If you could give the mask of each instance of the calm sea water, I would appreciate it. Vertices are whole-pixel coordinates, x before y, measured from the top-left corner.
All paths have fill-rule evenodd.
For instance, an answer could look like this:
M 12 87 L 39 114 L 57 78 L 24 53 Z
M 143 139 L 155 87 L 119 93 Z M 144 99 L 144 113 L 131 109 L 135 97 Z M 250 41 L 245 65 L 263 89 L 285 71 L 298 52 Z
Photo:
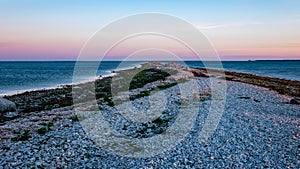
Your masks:
M 30 90 L 44 88 L 55 87 L 64 84 L 68 84 L 72 83 L 75 62 L 0 62 L 0 95 L 16 93 L 21 92 L 25 90 Z M 300 81 L 300 60 L 298 61 L 255 61 L 251 62 L 247 61 L 227 61 L 223 62 L 223 67 L 228 70 L 255 74 L 265 76 L 296 80 Z M 121 67 L 118 67 L 121 62 L 115 61 L 108 61 L 106 62 L 102 62 L 98 70 L 97 75 L 109 75 L 112 70 L 119 69 L 124 69 L 134 67 L 144 62 L 123 62 Z M 202 62 L 188 61 L 184 63 L 191 67 L 204 67 Z M 210 67 L 214 67 L 213 62 Z
M 71 84 L 73 81 L 73 73 L 76 62 L 67 62 L 0 62 L 0 95 L 11 94 L 19 93 L 28 90 L 32 90 L 44 88 L 50 88 L 65 84 Z M 120 69 L 124 69 L 131 68 L 137 66 L 144 62 L 123 62 L 121 67 L 118 65 L 122 62 L 114 61 L 109 61 L 105 62 L 101 62 L 96 76 L 105 75 L 110 75 L 112 70 Z M 87 68 L 85 69 L 89 69 L 88 64 L 90 63 L 86 62 Z

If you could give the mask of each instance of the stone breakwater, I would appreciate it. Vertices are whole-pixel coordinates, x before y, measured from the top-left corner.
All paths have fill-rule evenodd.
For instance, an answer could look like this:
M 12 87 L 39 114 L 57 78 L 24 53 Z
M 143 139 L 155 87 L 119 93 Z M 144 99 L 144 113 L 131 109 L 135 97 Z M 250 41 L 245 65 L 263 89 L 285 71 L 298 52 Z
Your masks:
M 114 153 L 106 147 L 100 147 L 87 133 L 82 123 L 89 119 L 75 113 L 72 105 L 68 106 L 46 110 L 22 113 L 17 117 L 4 122 L 0 127 L 1 134 L 0 147 L 0 168 L 29 168 L 33 167 L 44 168 L 300 168 L 300 106 L 295 104 L 289 104 L 290 96 L 280 94 L 260 86 L 234 81 L 219 81 L 227 84 L 226 105 L 222 117 L 213 135 L 205 142 L 199 142 L 198 138 L 201 133 L 210 109 L 212 99 L 209 94 L 211 90 L 211 85 L 209 77 L 194 77 L 200 87 L 200 92 L 198 104 L 199 108 L 189 133 L 182 138 L 175 146 L 165 150 L 160 153 L 150 157 L 134 158 Z M 178 93 L 178 84 L 157 91 L 153 89 L 150 94 L 112 106 L 107 103 L 99 105 L 100 111 L 96 108 L 82 105 L 81 112 L 94 115 L 101 113 L 110 124 L 115 124 L 113 129 L 123 135 L 131 136 L 135 138 L 145 138 L 163 134 L 166 129 L 174 124 L 177 109 L 182 109 L 189 113 L 182 103 L 182 97 Z M 124 120 L 121 115 L 115 114 L 117 108 L 127 112 L 126 115 L 130 115 L 129 103 L 142 112 L 148 112 L 150 100 L 154 103 L 159 103 L 164 95 L 168 96 L 170 104 L 168 108 L 169 112 L 161 120 L 157 120 L 159 116 L 155 113 L 136 120 L 136 116 L 129 116 Z M 133 119 L 147 126 L 130 123 L 127 119 Z M 117 145 L 107 145 L 111 148 Z M 154 121 L 154 123 L 147 123 L 147 121 Z M 187 84 L 188 80 L 181 84 Z M 205 72 L 200 72 L 205 76 Z

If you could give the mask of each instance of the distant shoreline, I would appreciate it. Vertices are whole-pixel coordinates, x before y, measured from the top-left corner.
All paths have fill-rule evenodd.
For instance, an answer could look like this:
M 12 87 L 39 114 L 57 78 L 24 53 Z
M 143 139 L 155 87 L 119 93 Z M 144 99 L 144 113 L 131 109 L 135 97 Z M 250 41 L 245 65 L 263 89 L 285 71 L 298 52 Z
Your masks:
M 224 70 L 226 80 L 231 81 L 240 82 L 250 84 L 257 86 L 264 87 L 277 92 L 280 94 L 289 96 L 294 97 L 300 97 L 300 81 L 294 80 L 290 80 L 277 78 L 262 76 L 254 74 L 250 74 L 246 73 L 229 71 Z M 206 72 L 208 69 L 212 72 L 222 72 L 223 70 L 214 69 L 196 68 L 192 68 L 198 70 L 201 72 Z M 197 71 L 192 72 L 197 76 Z

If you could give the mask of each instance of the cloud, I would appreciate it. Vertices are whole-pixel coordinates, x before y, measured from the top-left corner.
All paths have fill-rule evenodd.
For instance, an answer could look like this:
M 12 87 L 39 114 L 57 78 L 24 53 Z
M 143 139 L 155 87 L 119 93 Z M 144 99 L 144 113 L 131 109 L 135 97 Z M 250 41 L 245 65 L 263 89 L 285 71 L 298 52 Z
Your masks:
M 231 27 L 237 27 L 253 25 L 257 25 L 274 24 L 283 24 L 296 23 L 300 22 L 300 18 L 297 18 L 293 19 L 285 20 L 267 21 L 262 22 L 260 21 L 239 22 L 231 22 L 219 24 L 216 23 L 212 24 L 201 24 L 195 26 L 199 29 L 206 30 L 215 29 Z
M 203 25 L 199 24 L 201 25 L 197 25 L 195 26 L 199 29 L 216 29 L 220 28 L 233 27 L 237 27 L 251 25 L 256 25 L 265 24 L 262 22 L 232 22 L 232 23 L 216 24 L 209 24 Z

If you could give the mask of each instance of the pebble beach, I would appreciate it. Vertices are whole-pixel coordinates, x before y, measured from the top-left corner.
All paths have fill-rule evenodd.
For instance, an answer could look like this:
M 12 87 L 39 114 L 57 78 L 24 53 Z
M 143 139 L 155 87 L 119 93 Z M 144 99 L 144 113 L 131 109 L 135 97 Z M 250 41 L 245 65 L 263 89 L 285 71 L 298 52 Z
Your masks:
M 246 83 L 232 79 L 226 80 L 215 77 L 206 77 L 196 76 L 192 79 L 200 85 L 200 93 L 207 94 L 211 86 L 211 79 L 216 79 L 225 84 L 226 88 L 225 106 L 217 126 L 212 135 L 204 142 L 198 142 L 207 118 L 209 116 L 212 99 L 207 96 L 192 104 L 197 105 L 197 112 L 189 132 L 172 147 L 147 157 L 133 157 L 115 153 L 104 147 L 99 146 L 87 131 L 85 124 L 89 124 L 89 119 L 82 119 L 78 118 L 73 106 L 62 106 L 48 110 L 34 111 L 25 113 L 1 123 L 0 129 L 1 133 L 0 142 L 0 168 L 300 168 L 300 104 L 289 104 L 295 96 L 290 94 L 285 94 L 257 85 Z M 159 123 L 149 124 L 145 122 L 149 127 L 141 134 L 135 131 L 141 131 L 141 126 L 132 124 L 116 115 L 115 111 L 119 109 L 129 112 L 134 110 L 127 109 L 129 103 L 145 113 L 149 107 L 149 100 L 158 104 L 165 97 L 170 98 L 166 101 L 168 104 L 165 119 L 176 119 L 179 109 L 183 109 L 185 113 L 190 112 L 179 101 L 182 95 L 178 95 L 178 85 L 188 85 L 189 80 L 151 94 L 112 106 L 104 104 L 100 111 L 110 124 L 116 124 L 115 130 L 130 137 L 137 138 L 149 138 L 164 133 L 156 131 L 159 126 L 163 132 L 175 122 L 171 120 L 165 125 L 158 126 Z M 89 107 L 81 111 L 94 114 L 100 112 Z M 148 120 L 138 119 L 141 123 Z M 103 130 L 99 129 L 94 135 Z M 190 71 L 184 68 L 185 72 Z M 183 87 L 188 90 L 188 87 Z

